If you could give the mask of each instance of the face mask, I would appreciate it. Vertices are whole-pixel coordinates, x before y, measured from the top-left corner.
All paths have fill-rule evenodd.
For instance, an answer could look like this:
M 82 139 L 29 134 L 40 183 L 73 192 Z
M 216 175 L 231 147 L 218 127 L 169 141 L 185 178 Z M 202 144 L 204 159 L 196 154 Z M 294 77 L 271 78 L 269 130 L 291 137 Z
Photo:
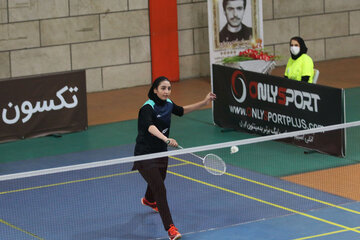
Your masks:
M 290 51 L 293 55 L 297 55 L 300 51 L 300 47 L 296 46 L 292 46 L 290 47 Z

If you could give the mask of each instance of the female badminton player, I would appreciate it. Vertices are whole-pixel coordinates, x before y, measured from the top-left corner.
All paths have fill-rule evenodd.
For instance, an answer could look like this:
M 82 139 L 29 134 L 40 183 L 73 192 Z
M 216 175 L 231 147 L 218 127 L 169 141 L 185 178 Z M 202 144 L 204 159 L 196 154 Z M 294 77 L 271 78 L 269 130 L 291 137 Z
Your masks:
M 171 91 L 171 83 L 167 78 L 162 76 L 156 79 L 149 90 L 148 95 L 149 100 L 140 108 L 138 118 L 138 133 L 135 146 L 134 155 L 140 155 L 167 151 L 167 146 L 177 147 L 179 143 L 174 139 L 169 137 L 171 118 L 171 113 L 180 116 L 198 109 L 208 104 L 216 98 L 216 94 L 209 92 L 203 100 L 183 107 L 177 105 L 169 99 Z M 141 200 L 142 204 L 150 207 L 155 211 L 159 212 L 165 229 L 168 233 L 170 240 L 180 239 L 181 235 L 178 230 L 174 225 L 167 201 L 166 190 L 164 182 L 166 175 L 168 163 L 168 157 L 154 159 L 134 162 L 133 170 L 137 169 L 148 184 L 145 195 Z

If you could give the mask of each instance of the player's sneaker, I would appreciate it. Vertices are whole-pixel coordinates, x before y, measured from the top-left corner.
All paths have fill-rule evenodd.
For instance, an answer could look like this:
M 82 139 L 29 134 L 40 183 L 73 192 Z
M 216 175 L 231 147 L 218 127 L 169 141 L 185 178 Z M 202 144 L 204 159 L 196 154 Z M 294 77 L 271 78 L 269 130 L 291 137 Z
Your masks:
M 168 231 L 169 239 L 172 240 L 180 239 L 181 238 L 181 234 L 179 233 L 177 228 L 172 224 L 171 224 L 169 229 Z
M 152 202 L 149 202 L 146 198 L 142 198 L 141 201 L 141 202 L 143 205 L 151 207 L 154 211 L 159 212 L 157 206 L 156 207 L 156 202 L 150 203 Z

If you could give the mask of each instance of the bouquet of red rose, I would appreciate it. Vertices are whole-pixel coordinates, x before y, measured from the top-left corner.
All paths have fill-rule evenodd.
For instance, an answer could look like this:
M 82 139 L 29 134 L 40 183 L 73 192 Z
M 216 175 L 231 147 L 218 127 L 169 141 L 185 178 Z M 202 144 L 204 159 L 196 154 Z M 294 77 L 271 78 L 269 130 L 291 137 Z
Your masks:
M 237 56 L 227 57 L 223 59 L 223 62 L 226 63 L 230 63 L 244 61 L 253 60 L 257 60 L 272 61 L 277 59 L 278 58 L 274 55 L 270 55 L 266 52 L 261 49 L 257 49 L 251 48 L 253 49 L 247 49 L 243 51 L 239 52 L 239 53 Z

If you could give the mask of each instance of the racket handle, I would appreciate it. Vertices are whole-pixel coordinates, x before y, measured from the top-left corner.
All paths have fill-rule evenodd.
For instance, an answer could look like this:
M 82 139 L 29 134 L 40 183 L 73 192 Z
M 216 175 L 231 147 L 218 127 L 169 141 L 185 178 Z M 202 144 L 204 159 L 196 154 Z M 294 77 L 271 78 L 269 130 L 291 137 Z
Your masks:
M 170 140 L 166 140 L 166 144 L 169 145 L 170 144 Z M 179 144 L 177 147 L 177 148 L 182 149 L 183 149 L 183 146 L 182 148 Z

